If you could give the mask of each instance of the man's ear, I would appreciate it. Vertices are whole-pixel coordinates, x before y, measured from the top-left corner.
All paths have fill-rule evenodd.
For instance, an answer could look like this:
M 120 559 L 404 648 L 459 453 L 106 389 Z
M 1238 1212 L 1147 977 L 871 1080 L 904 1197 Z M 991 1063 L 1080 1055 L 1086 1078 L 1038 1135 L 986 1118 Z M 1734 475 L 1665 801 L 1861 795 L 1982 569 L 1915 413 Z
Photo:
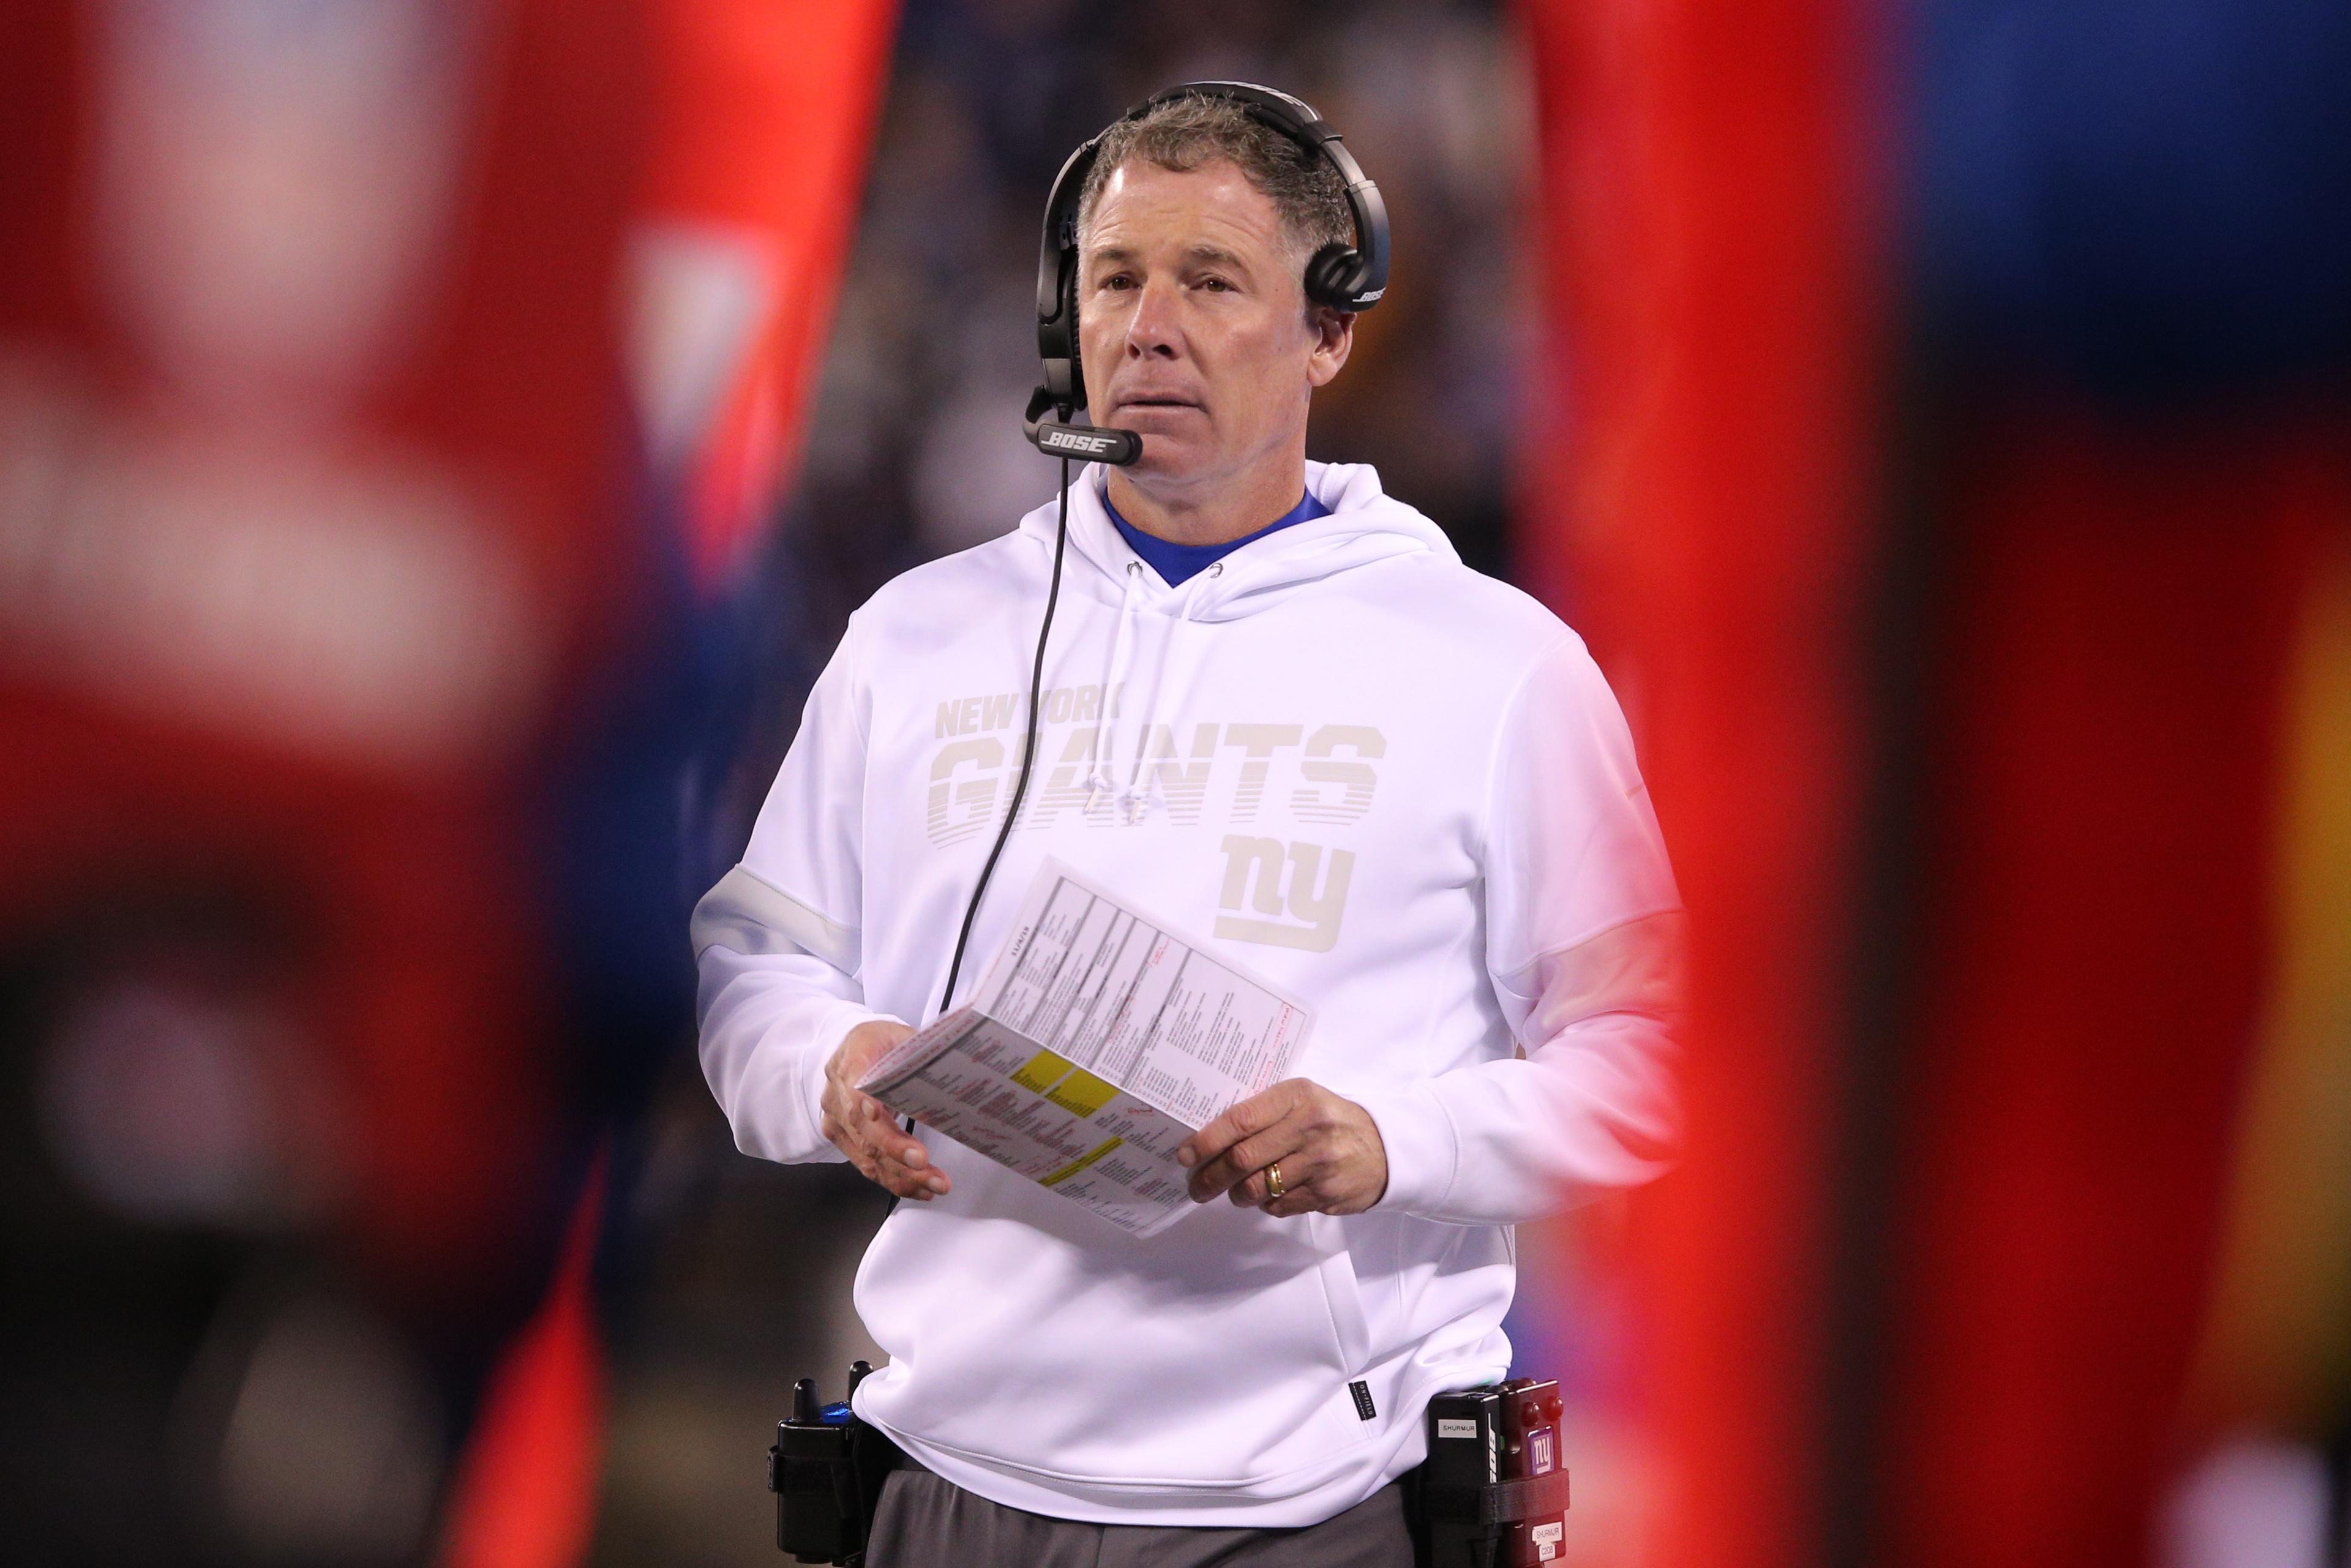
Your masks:
M 1356 313 L 1339 310 L 1330 307 L 1318 305 L 1310 307 L 1309 326 L 1317 338 L 1310 357 L 1309 373 L 1311 387 L 1321 388 L 1335 377 L 1351 354 Z

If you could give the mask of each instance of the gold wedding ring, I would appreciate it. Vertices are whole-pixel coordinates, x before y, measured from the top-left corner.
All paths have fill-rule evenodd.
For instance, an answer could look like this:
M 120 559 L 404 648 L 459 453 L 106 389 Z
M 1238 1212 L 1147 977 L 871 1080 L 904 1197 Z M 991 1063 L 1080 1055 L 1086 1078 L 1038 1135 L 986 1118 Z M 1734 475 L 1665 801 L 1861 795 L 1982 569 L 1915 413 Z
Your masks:
M 1269 1201 L 1277 1200 L 1283 1197 L 1285 1189 L 1278 1161 L 1269 1166 L 1267 1170 L 1269 1196 Z

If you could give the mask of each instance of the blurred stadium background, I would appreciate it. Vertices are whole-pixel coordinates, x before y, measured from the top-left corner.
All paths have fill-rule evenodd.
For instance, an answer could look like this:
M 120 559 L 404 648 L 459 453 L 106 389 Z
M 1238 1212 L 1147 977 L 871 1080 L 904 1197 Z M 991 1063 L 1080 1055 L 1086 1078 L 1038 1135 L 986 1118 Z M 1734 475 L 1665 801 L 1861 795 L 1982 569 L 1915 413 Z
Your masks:
M 1314 455 L 1371 462 L 1479 565 L 1538 591 L 1584 631 L 1630 708 L 1700 931 L 1687 1164 L 1655 1191 L 1527 1232 L 1516 1343 L 1574 1396 L 1569 1561 L 1582 1565 L 2344 1568 L 2351 1553 L 2351 11 L 2300 0 L 1141 4 L 1090 9 L 1054 0 L 10 0 L 0 16 L 0 1557 L 46 1564 L 757 1564 L 773 1561 L 760 1454 L 794 1378 L 869 1353 L 847 1294 L 880 1196 L 841 1169 L 781 1169 L 738 1156 L 694 1063 L 684 910 L 732 859 L 845 615 L 894 571 L 1000 531 L 1052 482 L 1021 440 L 1039 208 L 1061 158 L 1127 104 L 1175 79 L 1238 76 L 1299 91 L 1344 131 L 1395 216 L 1395 285 L 1315 414 Z

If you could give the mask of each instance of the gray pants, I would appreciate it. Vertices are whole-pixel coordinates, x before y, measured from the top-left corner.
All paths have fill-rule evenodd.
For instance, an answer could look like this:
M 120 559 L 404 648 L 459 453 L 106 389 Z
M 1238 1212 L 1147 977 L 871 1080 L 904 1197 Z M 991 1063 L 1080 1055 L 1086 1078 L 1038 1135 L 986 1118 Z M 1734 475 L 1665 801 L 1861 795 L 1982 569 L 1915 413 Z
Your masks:
M 1320 1524 L 1293 1530 L 1092 1524 L 1040 1515 L 990 1502 L 909 1461 L 887 1477 L 877 1508 L 866 1559 L 869 1568 L 1412 1568 L 1413 1553 L 1399 1486 L 1391 1483 L 1362 1503 Z

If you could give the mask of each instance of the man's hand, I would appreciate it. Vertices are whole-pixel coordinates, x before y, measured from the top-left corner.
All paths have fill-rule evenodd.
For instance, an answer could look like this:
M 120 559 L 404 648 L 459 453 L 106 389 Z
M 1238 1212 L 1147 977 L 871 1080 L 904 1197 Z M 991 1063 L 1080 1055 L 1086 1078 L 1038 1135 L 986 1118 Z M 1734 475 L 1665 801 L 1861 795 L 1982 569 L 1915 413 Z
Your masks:
M 1178 1162 L 1192 1169 L 1188 1189 L 1195 1202 L 1205 1202 L 1226 1191 L 1237 1206 L 1260 1207 L 1280 1218 L 1317 1211 L 1343 1215 L 1365 1211 L 1384 1196 L 1388 1174 L 1384 1145 L 1374 1120 L 1362 1107 L 1305 1079 L 1290 1079 L 1231 1107 L 1177 1149 Z M 1282 1196 L 1272 1197 L 1269 1168 L 1280 1166 Z
M 894 1117 L 881 1103 L 854 1087 L 874 1061 L 915 1031 L 897 1020 L 876 1019 L 852 1030 L 827 1063 L 822 1103 L 822 1133 L 862 1173 L 897 1196 L 926 1201 L 949 1190 L 951 1180 L 943 1173 L 931 1168 L 925 1145 L 902 1131 Z

